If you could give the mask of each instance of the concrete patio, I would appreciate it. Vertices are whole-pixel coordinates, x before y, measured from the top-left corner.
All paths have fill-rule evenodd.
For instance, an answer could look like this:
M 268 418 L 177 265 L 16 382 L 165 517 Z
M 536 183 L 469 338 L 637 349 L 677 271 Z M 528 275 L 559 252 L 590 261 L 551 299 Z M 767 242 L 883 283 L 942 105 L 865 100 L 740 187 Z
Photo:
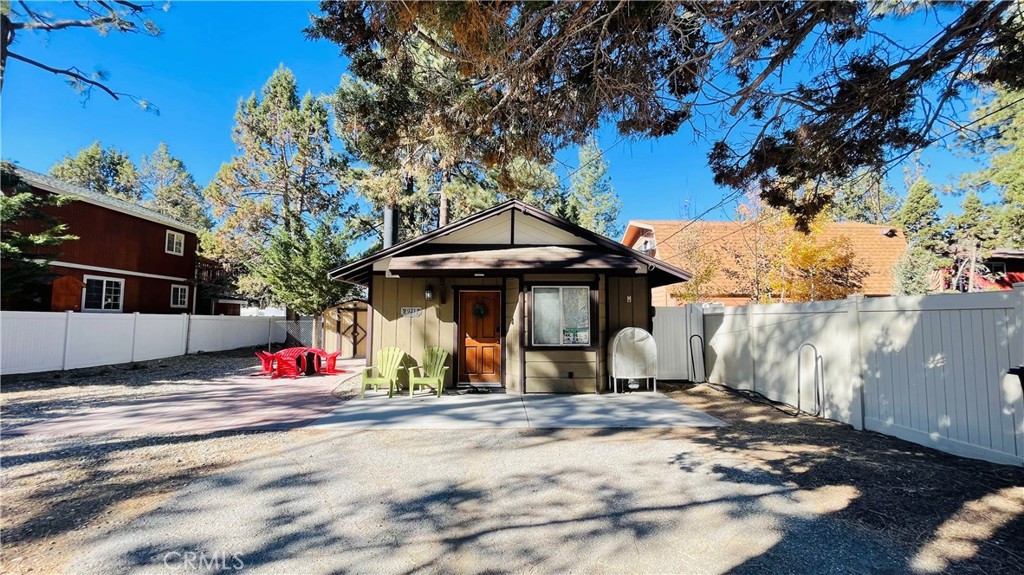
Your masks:
M 671 399 L 659 393 L 629 393 L 613 395 L 559 395 L 537 394 L 519 395 L 487 394 L 446 395 L 439 398 L 431 395 L 386 397 L 379 395 L 350 400 L 327 415 L 307 425 L 306 429 L 333 430 L 529 428 L 544 429 L 590 428 L 712 427 L 724 425 L 722 421 Z

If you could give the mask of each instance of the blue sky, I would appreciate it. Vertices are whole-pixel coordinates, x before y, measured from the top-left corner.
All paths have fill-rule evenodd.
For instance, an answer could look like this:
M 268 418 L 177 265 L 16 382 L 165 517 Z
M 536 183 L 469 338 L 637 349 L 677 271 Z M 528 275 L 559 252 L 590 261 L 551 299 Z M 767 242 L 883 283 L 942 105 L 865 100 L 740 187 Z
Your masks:
M 159 142 L 166 141 L 172 153 L 182 158 L 201 184 L 205 184 L 235 151 L 230 134 L 238 100 L 258 90 L 281 62 L 293 70 L 303 91 L 318 93 L 333 91 L 346 68 L 335 44 L 307 41 L 301 33 L 317 4 L 301 2 L 178 2 L 153 17 L 164 33 L 158 38 L 118 34 L 103 37 L 91 30 L 68 30 L 46 35 L 19 37 L 18 50 L 56 66 L 76 65 L 85 70 L 102 69 L 109 73 L 109 84 L 119 91 L 149 99 L 160 109 L 159 115 L 144 112 L 128 101 L 115 102 L 97 90 L 86 104 L 57 77 L 14 61 L 9 62 L 0 108 L 0 155 L 28 168 L 45 172 L 55 161 L 97 140 L 128 152 L 136 160 L 154 150 Z M 612 182 L 623 201 L 622 220 L 681 218 L 686 201 L 694 215 L 718 203 L 729 192 L 714 185 L 706 160 L 707 146 L 685 129 L 677 135 L 657 140 L 624 141 L 606 151 Z M 937 184 L 949 182 L 962 172 L 977 169 L 978 164 L 933 147 L 923 155 L 930 179 Z M 603 149 L 619 140 L 613 128 L 605 128 L 597 134 Z M 575 150 L 564 150 L 557 157 L 570 166 L 577 163 Z M 709 220 L 731 217 L 731 206 L 708 213 Z M 891 178 L 902 187 L 902 172 L 897 168 Z M 960 198 L 946 197 L 943 203 L 954 206 Z

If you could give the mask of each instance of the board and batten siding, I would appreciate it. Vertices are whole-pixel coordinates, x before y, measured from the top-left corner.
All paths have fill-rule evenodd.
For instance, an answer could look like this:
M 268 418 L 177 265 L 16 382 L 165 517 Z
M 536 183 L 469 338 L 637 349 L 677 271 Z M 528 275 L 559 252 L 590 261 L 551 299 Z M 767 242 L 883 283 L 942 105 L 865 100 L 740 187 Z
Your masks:
M 456 335 L 455 330 L 455 308 L 458 304 L 453 288 L 484 288 L 503 289 L 503 278 L 447 278 L 445 288 L 441 287 L 441 278 L 390 278 L 375 274 L 372 281 L 370 302 L 372 319 L 370 328 L 371 352 L 367 354 L 367 366 L 375 366 L 378 351 L 385 347 L 398 347 L 407 354 L 405 364 L 411 366 L 422 360 L 424 348 L 441 347 L 451 354 L 450 367 L 445 385 L 452 385 L 458 368 L 454 363 Z M 423 311 L 419 317 L 401 317 L 401 307 L 420 307 Z M 432 285 L 434 289 L 433 301 L 427 302 L 423 296 L 427 285 Z M 403 370 L 400 374 L 401 384 L 407 383 L 408 373 Z M 447 290 L 442 304 L 442 288 Z M 506 349 L 504 361 L 508 361 Z

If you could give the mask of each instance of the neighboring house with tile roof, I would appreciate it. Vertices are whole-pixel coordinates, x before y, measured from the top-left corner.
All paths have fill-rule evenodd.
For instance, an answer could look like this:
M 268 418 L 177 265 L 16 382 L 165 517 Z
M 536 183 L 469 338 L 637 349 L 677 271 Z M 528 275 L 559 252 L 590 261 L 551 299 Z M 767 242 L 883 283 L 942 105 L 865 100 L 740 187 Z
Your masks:
M 199 229 L 159 212 L 19 167 L 15 172 L 35 193 L 68 196 L 73 200 L 59 206 L 48 206 L 43 210 L 68 226 L 67 232 L 80 239 L 63 242 L 58 248 L 59 256 L 50 265 L 52 280 L 47 301 L 36 301 L 31 307 L 36 310 L 111 313 L 196 313 L 195 285 Z
M 700 301 L 722 303 L 729 305 L 744 305 L 752 299 L 749 276 L 755 268 L 755 250 L 757 227 L 731 221 L 633 220 L 629 222 L 622 238 L 622 243 L 681 269 L 696 273 L 694 237 L 700 247 L 700 258 L 713 263 L 711 275 Z M 827 223 L 819 238 L 826 241 L 841 236 L 846 236 L 855 255 L 855 265 L 861 275 L 859 292 L 867 296 L 891 296 L 893 284 L 893 266 L 906 250 L 906 239 L 901 231 L 890 226 L 848 222 L 838 223 Z M 652 306 L 676 306 L 684 304 L 671 296 L 682 284 L 674 284 L 652 289 Z

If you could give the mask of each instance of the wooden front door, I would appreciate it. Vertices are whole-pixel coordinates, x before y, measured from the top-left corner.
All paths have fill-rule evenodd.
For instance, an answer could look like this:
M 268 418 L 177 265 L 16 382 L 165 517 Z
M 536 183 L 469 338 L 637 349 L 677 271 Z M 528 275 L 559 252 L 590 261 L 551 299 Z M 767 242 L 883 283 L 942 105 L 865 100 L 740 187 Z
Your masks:
M 500 291 L 467 291 L 460 293 L 459 333 L 460 338 L 459 363 L 459 381 L 475 383 L 501 383 L 501 363 L 502 359 L 501 340 L 501 328 Z

